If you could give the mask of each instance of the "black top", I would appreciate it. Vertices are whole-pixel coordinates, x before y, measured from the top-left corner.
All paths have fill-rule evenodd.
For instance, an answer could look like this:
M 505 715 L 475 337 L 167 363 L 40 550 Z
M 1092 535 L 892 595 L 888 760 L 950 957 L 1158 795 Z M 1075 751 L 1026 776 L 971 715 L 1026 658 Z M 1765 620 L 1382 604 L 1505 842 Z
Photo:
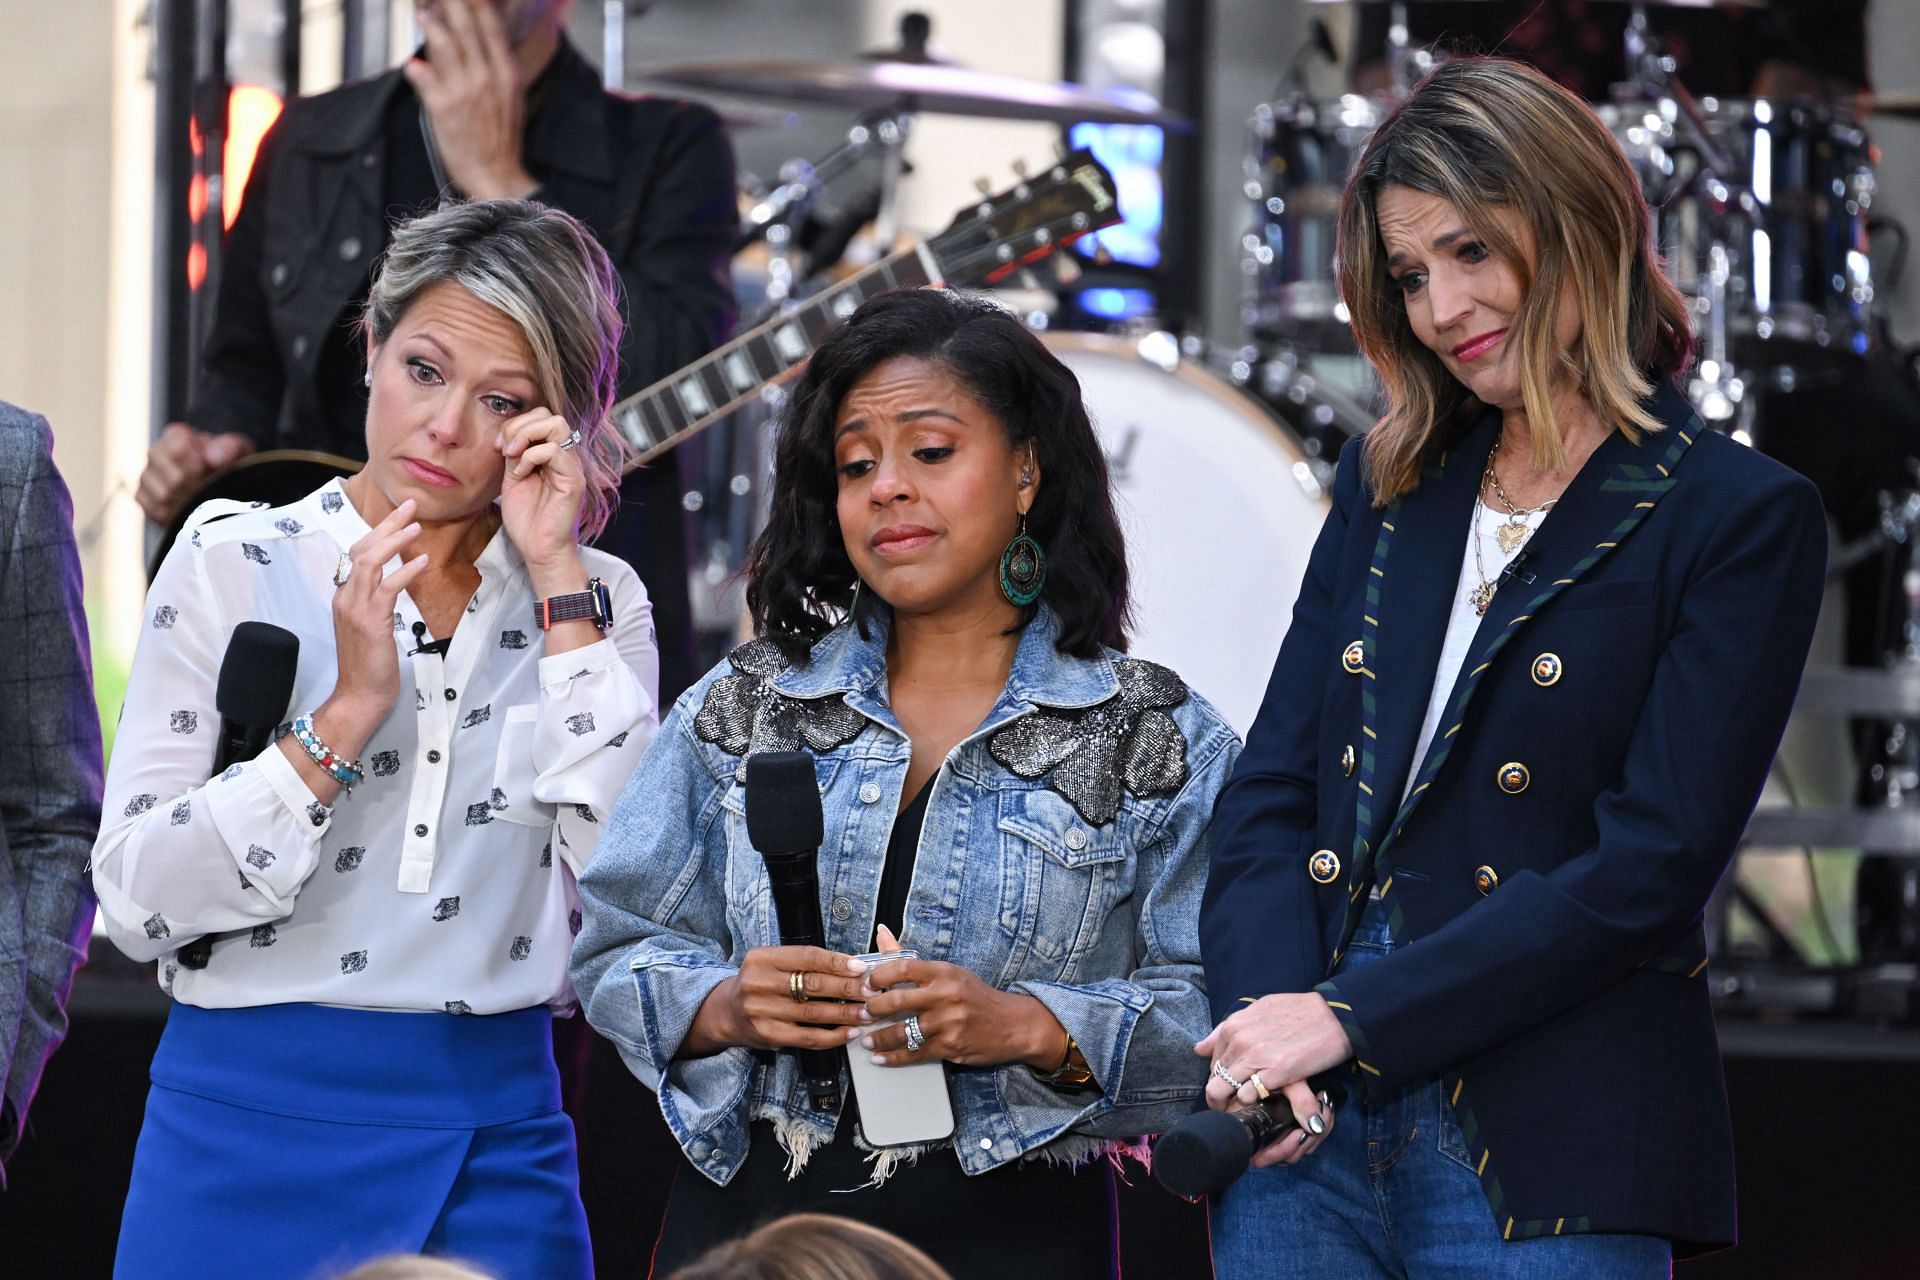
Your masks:
M 875 918 L 876 930 L 872 945 L 877 949 L 877 926 L 884 924 L 897 939 L 903 934 L 906 906 L 933 779 L 929 778 L 910 802 L 897 816 L 891 832 L 877 898 Z
M 1038 1160 L 1018 1161 L 973 1178 L 966 1175 L 950 1149 L 927 1151 L 916 1161 L 900 1164 L 880 1186 L 871 1185 L 870 1155 L 855 1145 L 852 1134 L 858 1119 L 857 1098 L 850 1095 L 833 1140 L 814 1151 L 799 1173 L 787 1177 L 788 1158 L 767 1121 L 752 1123 L 748 1158 L 732 1182 L 722 1189 L 684 1164 L 678 1170 L 654 1261 L 654 1275 L 665 1275 L 714 1245 L 775 1217 L 804 1211 L 837 1214 L 887 1229 L 923 1249 L 958 1279 L 1016 1272 L 1058 1280 L 1111 1280 L 1115 1272 L 1112 1173 L 1108 1162 L 1097 1158 L 1075 1169 Z M 889 839 L 874 918 L 899 937 L 932 785 L 930 778 L 896 817 Z

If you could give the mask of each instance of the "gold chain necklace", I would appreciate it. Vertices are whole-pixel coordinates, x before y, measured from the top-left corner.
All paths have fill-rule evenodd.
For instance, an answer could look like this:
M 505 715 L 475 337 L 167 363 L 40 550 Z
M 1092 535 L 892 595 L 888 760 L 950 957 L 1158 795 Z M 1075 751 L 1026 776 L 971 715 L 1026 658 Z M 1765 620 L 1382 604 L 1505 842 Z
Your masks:
M 1494 465 L 1502 440 L 1497 437 L 1488 457 L 1484 478 L 1506 511 L 1506 517 L 1496 530 L 1496 538 L 1503 553 L 1511 556 L 1530 535 L 1532 531 L 1526 522 L 1529 517 L 1550 510 L 1558 500 L 1553 499 L 1531 508 L 1520 508 L 1511 499 L 1500 482 Z

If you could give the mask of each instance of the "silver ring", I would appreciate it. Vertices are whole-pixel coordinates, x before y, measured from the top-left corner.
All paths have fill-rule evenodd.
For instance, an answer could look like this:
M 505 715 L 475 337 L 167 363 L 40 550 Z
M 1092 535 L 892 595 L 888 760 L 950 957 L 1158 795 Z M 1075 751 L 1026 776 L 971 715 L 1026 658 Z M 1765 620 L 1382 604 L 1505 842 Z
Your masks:
M 1234 1078 L 1223 1064 L 1216 1062 L 1212 1069 L 1212 1074 L 1230 1085 L 1236 1092 L 1244 1086 L 1246 1082 Z
M 563 451 L 570 451 L 580 444 L 583 438 L 582 434 L 576 427 L 569 430 L 568 438 L 559 445 Z
M 912 1052 L 917 1052 L 927 1043 L 916 1014 L 909 1014 L 903 1021 L 907 1049 Z
M 353 562 L 349 554 L 345 552 L 341 552 L 338 557 L 332 577 L 332 581 L 336 588 L 344 586 L 347 582 L 353 569 Z

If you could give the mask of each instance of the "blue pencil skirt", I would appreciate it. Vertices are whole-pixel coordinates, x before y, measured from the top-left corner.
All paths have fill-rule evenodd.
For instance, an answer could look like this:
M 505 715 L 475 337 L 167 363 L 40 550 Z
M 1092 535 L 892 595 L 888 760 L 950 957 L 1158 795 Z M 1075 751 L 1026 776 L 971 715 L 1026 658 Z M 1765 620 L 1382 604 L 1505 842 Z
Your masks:
M 490 1016 L 378 1012 L 298 1004 L 215 1010 L 175 1004 L 152 1065 L 151 1087 L 118 1242 L 115 1280 L 326 1280 L 383 1253 L 429 1253 L 463 1260 L 508 1280 L 591 1280 L 593 1272 L 571 1121 L 561 1110 L 548 1010 L 537 1008 Z

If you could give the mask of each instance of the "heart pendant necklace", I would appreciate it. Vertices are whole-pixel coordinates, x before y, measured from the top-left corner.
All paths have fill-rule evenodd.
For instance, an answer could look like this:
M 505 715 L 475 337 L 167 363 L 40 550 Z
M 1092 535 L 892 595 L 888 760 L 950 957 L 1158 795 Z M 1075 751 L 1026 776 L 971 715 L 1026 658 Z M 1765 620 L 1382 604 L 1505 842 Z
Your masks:
M 1527 522 L 1530 517 L 1549 510 L 1556 504 L 1557 498 L 1531 508 L 1519 508 L 1507 494 L 1499 479 L 1494 463 L 1502 442 L 1497 438 L 1488 456 L 1484 480 L 1506 512 L 1505 520 L 1496 528 L 1496 539 L 1502 553 L 1511 557 L 1533 532 Z

